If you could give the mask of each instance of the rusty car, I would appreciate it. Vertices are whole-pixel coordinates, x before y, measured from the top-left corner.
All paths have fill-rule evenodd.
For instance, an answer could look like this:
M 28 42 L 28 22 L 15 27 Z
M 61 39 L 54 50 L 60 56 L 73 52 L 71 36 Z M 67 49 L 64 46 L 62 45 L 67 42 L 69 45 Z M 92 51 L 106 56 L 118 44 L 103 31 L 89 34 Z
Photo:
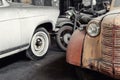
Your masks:
M 110 11 L 104 15 L 101 16 L 93 19 L 89 22 L 85 29 L 81 30 L 82 29 L 77 29 L 73 34 L 69 42 L 67 50 L 66 59 L 68 63 L 78 67 L 79 69 L 79 70 L 77 69 L 79 72 L 83 70 L 81 69 L 85 69 L 102 73 L 116 79 L 120 79 L 120 4 L 120 0 L 112 0 L 110 5 L 109 8 Z M 91 80 L 87 78 L 89 77 L 85 77 L 81 80 Z M 81 77 L 83 77 L 82 74 Z

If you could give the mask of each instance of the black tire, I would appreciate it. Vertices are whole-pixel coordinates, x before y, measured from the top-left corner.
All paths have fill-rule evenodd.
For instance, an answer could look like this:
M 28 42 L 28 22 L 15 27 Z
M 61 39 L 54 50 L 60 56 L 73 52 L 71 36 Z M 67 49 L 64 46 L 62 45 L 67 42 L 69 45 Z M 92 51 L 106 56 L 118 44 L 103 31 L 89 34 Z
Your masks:
M 58 46 L 62 51 L 66 51 L 68 43 L 69 40 L 73 32 L 73 30 L 72 26 L 68 25 L 65 25 L 61 27 L 57 33 L 56 37 L 56 41 Z
M 40 28 L 36 29 L 31 40 L 30 45 L 30 46 L 26 52 L 26 56 L 32 60 L 38 60 L 44 57 L 47 53 L 49 47 L 50 41 L 50 37 L 48 31 L 44 28 Z

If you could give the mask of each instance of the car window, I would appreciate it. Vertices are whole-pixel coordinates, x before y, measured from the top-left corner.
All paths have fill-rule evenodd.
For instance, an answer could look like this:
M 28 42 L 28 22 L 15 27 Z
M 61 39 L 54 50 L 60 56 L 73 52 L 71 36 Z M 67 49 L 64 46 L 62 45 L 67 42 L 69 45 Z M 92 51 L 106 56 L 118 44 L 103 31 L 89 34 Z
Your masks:
M 114 7 L 120 7 L 120 0 L 115 0 L 114 5 Z
M 3 4 L 2 0 L 0 0 L 0 6 L 4 5 Z

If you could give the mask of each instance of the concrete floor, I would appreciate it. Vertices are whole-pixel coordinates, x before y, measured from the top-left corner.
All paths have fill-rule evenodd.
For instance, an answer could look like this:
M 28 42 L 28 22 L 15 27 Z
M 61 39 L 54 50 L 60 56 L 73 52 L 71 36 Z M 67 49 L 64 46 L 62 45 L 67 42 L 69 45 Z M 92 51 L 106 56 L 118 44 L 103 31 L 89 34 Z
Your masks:
M 76 76 L 74 68 L 65 62 L 65 52 L 60 51 L 57 47 L 52 44 L 49 50 L 47 56 L 42 59 L 38 61 L 32 61 L 27 58 L 26 59 L 25 52 L 22 52 L 16 55 L 11 56 L 0 60 L 0 80 L 78 80 L 77 76 Z M 109 80 L 111 79 L 105 78 L 102 76 L 104 79 L 105 80 Z M 100 76 L 101 77 L 100 75 L 96 76 L 98 79 L 96 80 L 98 80 Z
M 65 53 L 60 51 L 58 48 L 50 48 L 47 55 L 42 59 L 38 61 L 32 61 L 25 57 L 25 51 L 20 53 L 16 55 L 10 56 L 6 58 L 0 60 L 0 80 L 74 80 L 72 79 L 76 80 L 77 78 L 72 67 L 68 65 L 65 61 Z

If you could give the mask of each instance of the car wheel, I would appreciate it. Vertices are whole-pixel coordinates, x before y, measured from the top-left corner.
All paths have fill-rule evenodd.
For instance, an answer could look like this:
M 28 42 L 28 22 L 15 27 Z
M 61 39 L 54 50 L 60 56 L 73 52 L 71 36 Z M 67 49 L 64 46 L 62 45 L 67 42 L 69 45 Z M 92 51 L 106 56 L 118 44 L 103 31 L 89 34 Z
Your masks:
M 61 27 L 57 33 L 56 37 L 57 43 L 61 50 L 66 51 L 67 46 L 71 36 L 73 32 L 72 26 L 66 25 L 62 27 Z
M 79 80 L 98 80 L 94 77 L 97 77 L 95 76 L 96 74 L 97 73 L 90 70 L 78 67 L 74 68 L 76 69 L 76 73 L 78 77 Z
M 42 28 L 37 28 L 39 29 L 35 30 L 33 37 L 32 37 L 29 49 L 27 51 L 27 53 L 26 53 L 29 58 L 33 60 L 38 60 L 42 58 L 46 55 L 47 52 L 49 47 L 50 37 L 46 29 Z

